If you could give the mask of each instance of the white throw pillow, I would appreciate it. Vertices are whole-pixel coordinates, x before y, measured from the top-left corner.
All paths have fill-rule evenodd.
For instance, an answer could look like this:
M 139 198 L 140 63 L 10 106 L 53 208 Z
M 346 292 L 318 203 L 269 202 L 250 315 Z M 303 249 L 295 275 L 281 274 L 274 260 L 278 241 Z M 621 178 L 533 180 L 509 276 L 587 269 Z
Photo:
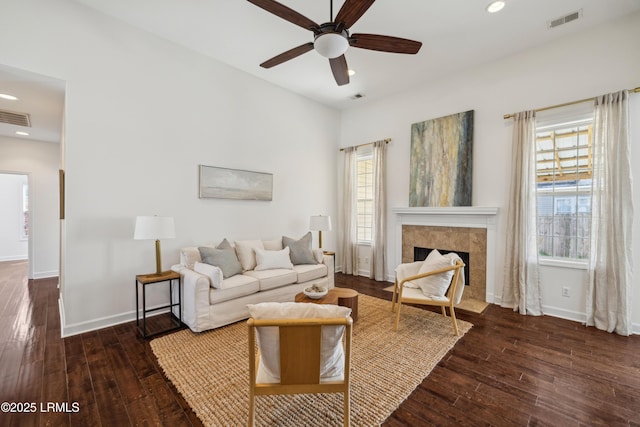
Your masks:
M 454 271 L 452 270 L 443 273 L 426 277 L 415 281 L 421 289 L 424 295 L 428 297 L 440 297 L 444 296 L 451 282 Z M 442 256 L 437 250 L 433 250 L 425 260 L 420 268 L 418 273 L 420 274 L 447 267 L 454 265 L 454 261 L 449 257 Z
M 224 279 L 223 276 L 223 271 L 219 267 L 212 265 L 204 263 L 199 262 L 195 262 L 194 265 L 193 270 L 208 277 L 211 282 L 211 286 L 215 288 L 221 288 L 221 284 Z
M 345 318 L 351 315 L 351 308 L 325 304 L 285 302 L 283 303 L 267 302 L 266 303 L 252 304 L 247 305 L 250 315 L 255 319 L 281 319 L 304 318 Z M 344 326 L 323 326 L 322 331 L 321 362 L 320 374 L 321 378 L 339 376 L 344 373 L 344 353 L 342 343 L 342 338 L 344 331 Z M 257 331 L 259 347 L 263 365 L 268 375 L 280 379 L 279 342 L 279 334 L 276 327 L 259 327 Z
M 244 271 L 253 270 L 256 266 L 255 249 L 264 249 L 263 242 L 260 240 L 243 240 L 241 241 L 235 241 L 235 245 L 236 253 Z
M 292 269 L 293 265 L 290 259 L 290 251 L 288 247 L 284 249 L 276 251 L 270 250 L 255 249 L 256 261 L 255 271 L 274 269 Z

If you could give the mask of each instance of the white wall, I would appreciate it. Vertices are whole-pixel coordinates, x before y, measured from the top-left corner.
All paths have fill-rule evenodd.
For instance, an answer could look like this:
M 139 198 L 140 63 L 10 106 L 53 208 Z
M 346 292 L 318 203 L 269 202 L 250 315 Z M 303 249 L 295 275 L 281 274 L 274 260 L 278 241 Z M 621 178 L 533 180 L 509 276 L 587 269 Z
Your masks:
M 30 277 L 35 279 L 58 276 L 59 263 L 59 233 L 58 176 L 60 153 L 58 144 L 52 143 L 5 137 L 0 136 L 0 171 L 5 172 L 23 173 L 29 175 L 30 220 L 31 232 L 29 238 Z
M 393 139 L 388 148 L 388 208 L 408 206 L 410 127 L 412 123 L 469 110 L 475 110 L 473 181 L 473 206 L 499 206 L 497 273 L 496 293 L 501 296 L 504 259 L 506 216 L 510 176 L 512 120 L 503 120 L 504 114 L 577 100 L 640 85 L 640 14 L 635 14 L 617 22 L 565 38 L 555 43 L 526 51 L 511 57 L 416 87 L 412 91 L 384 99 L 378 102 L 343 112 L 340 142 L 341 146 L 355 145 L 389 137 Z M 583 270 L 560 270 L 556 267 L 544 267 L 541 272 L 544 312 L 577 320 L 584 319 L 585 286 Z M 632 164 L 640 164 L 639 133 L 640 101 L 633 99 L 632 115 L 634 122 Z M 636 331 L 640 332 L 640 290 L 634 281 L 633 318 Z M 390 273 L 399 261 L 393 245 L 389 245 L 388 256 Z M 395 241 L 395 217 L 389 214 L 387 226 L 390 242 Z M 640 241 L 637 230 L 634 235 L 635 266 L 639 266 Z M 560 291 L 561 286 L 572 286 L 571 298 L 563 298 Z M 636 185 L 634 200 L 640 203 L 640 193 Z M 640 93 L 631 96 L 638 99 Z
M 0 172 L 0 261 L 26 260 L 28 257 L 28 240 L 22 234 L 22 227 L 23 225 L 21 221 L 22 211 L 23 186 L 28 184 L 28 176 L 23 174 L 5 174 Z
M 153 241 L 133 241 L 134 216 L 155 214 L 175 216 L 177 239 L 162 241 L 164 270 L 177 261 L 179 247 L 231 239 L 278 237 L 282 235 L 300 236 L 308 230 L 309 215 L 335 213 L 335 159 L 340 114 L 236 70 L 69 1 L 5 0 L 0 20 L 0 39 L 21 41 L 0 44 L 0 58 L 8 65 L 59 78 L 67 82 L 65 136 L 66 202 L 64 279 L 62 285 L 63 334 L 71 334 L 135 318 L 134 275 L 155 270 Z M 198 199 L 198 168 L 200 164 L 274 173 L 274 196 L 272 202 Z M 161 302 L 166 290 L 152 290 L 150 305 Z M 333 246 L 334 233 L 326 233 L 327 246 Z

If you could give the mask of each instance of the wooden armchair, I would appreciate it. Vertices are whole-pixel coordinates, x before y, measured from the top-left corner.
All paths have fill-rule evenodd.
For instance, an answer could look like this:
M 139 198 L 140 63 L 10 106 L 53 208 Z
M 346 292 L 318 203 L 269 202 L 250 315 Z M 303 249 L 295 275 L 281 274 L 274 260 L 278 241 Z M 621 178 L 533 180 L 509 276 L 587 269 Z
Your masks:
M 262 319 L 248 319 L 249 337 L 249 363 L 250 377 L 249 416 L 248 425 L 253 427 L 255 420 L 255 396 L 262 395 L 319 393 L 344 393 L 344 426 L 350 426 L 350 401 L 349 392 L 352 328 L 352 317 L 335 318 Z M 344 333 L 338 341 L 338 345 L 344 345 L 344 364 L 342 374 L 328 378 L 321 378 L 322 352 L 326 351 L 323 347 L 323 328 L 344 326 Z M 279 377 L 268 373 L 263 360 L 264 352 L 269 351 L 269 345 L 259 342 L 258 354 L 256 357 L 256 329 L 264 327 L 276 327 L 279 334 Z M 257 341 L 262 341 L 262 335 Z
M 454 304 L 459 303 L 464 289 L 464 283 L 460 283 L 462 270 L 466 266 L 460 259 L 456 259 L 455 264 L 450 266 L 441 268 L 420 274 L 418 272 L 421 262 L 402 264 L 396 271 L 396 276 L 392 300 L 392 311 L 395 311 L 397 304 L 397 310 L 395 324 L 395 329 L 397 332 L 399 323 L 401 307 L 402 303 L 437 306 L 440 306 L 443 316 L 447 318 L 446 307 L 449 307 L 454 332 L 457 337 L 459 334 L 455 313 Z M 426 277 L 433 276 L 445 273 L 449 271 L 454 271 L 451 282 L 445 295 L 441 297 L 427 297 L 420 288 L 406 286 L 407 284 Z

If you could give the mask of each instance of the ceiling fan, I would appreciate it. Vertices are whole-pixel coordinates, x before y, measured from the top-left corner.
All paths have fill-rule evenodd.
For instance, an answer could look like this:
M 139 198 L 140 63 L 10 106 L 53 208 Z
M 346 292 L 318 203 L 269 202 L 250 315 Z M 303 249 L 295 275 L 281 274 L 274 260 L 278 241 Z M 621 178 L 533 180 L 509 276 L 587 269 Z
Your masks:
M 329 59 L 332 72 L 337 84 L 341 86 L 349 83 L 348 67 L 344 54 L 349 46 L 365 49 L 386 52 L 409 54 L 416 54 L 422 46 L 421 42 L 390 36 L 371 34 L 349 34 L 349 30 L 376 0 L 346 0 L 333 20 L 333 1 L 330 0 L 330 22 L 318 24 L 306 17 L 284 5 L 274 0 L 247 0 L 251 3 L 273 14 L 294 24 L 314 32 L 314 42 L 309 42 L 282 53 L 260 64 L 264 68 L 270 68 L 297 57 L 307 52 L 315 49 L 319 54 Z

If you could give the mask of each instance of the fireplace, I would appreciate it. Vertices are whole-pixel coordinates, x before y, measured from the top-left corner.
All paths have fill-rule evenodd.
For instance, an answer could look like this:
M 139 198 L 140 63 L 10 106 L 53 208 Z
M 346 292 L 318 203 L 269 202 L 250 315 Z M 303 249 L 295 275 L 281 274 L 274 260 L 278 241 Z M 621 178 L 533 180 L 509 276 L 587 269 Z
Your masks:
M 434 250 L 438 250 L 440 254 L 444 255 L 453 251 L 448 250 L 440 248 L 434 248 L 414 247 L 414 254 L 413 261 L 421 261 L 425 260 L 430 253 Z M 465 265 L 464 273 L 465 283 L 466 287 L 470 285 L 470 279 L 469 275 L 470 267 L 470 258 L 468 252 L 460 251 L 455 251 L 455 252 L 460 258 Z
M 465 263 L 465 281 L 466 285 L 462 300 L 470 299 L 485 302 L 494 303 L 496 219 L 498 208 L 482 207 L 445 207 L 437 208 L 412 207 L 391 209 L 396 215 L 396 242 L 397 264 L 414 261 L 416 256 L 414 248 L 437 248 L 441 253 L 449 251 L 458 253 Z M 468 260 L 463 257 L 464 253 L 468 254 Z

